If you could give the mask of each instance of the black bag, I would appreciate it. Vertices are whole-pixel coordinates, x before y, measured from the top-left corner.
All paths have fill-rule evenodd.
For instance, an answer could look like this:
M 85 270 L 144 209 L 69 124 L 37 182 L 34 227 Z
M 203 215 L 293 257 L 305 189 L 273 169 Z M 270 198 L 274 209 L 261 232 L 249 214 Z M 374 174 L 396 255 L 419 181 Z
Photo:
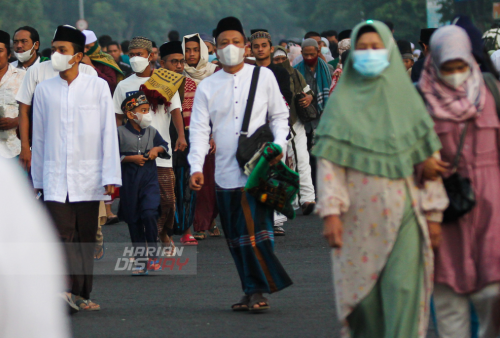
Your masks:
M 297 115 L 300 120 L 303 124 L 310 122 L 319 118 L 319 115 L 316 109 L 312 103 L 308 106 L 309 107 L 304 108 L 300 106 L 299 101 L 305 97 L 304 93 L 300 93 L 295 95 L 295 107 Z
M 236 156 L 238 163 L 241 168 L 244 168 L 245 164 L 249 162 L 256 152 L 259 151 L 262 146 L 268 142 L 274 142 L 274 136 L 267 122 L 256 130 L 249 138 L 247 135 L 254 101 L 260 72 L 260 67 L 254 67 L 251 85 L 247 102 L 244 118 L 240 135 L 238 142 L 238 146 Z
M 453 165 L 453 174 L 449 177 L 443 180 L 444 185 L 449 199 L 449 207 L 444 211 L 443 218 L 443 223 L 449 223 L 455 221 L 472 210 L 476 203 L 475 195 L 469 178 L 463 177 L 456 171 L 458 167 L 464 143 L 470 121 L 466 123 L 461 135 L 459 147 L 456 154 Z
M 300 107 L 299 101 L 305 97 L 306 96 L 302 93 L 297 93 L 294 98 L 295 108 L 296 113 L 300 121 L 304 124 L 317 119 L 319 118 L 319 115 L 315 107 L 312 102 L 307 108 Z M 296 80 L 295 82 L 299 85 L 300 85 L 300 81 L 298 77 L 296 72 L 294 72 L 294 76 Z

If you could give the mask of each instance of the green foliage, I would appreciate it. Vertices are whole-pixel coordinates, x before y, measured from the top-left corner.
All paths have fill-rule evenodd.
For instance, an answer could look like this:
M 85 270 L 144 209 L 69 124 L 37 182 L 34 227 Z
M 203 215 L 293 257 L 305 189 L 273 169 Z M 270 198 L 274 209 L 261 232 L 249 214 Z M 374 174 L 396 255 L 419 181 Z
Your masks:
M 453 0 L 441 0 L 440 2 L 442 6 L 440 12 L 443 16 L 441 21 L 444 23 L 451 21 L 456 14 L 465 14 L 470 16 L 476 26 L 483 32 L 490 28 L 493 21 L 493 3 L 499 0 L 479 0 L 456 2 Z

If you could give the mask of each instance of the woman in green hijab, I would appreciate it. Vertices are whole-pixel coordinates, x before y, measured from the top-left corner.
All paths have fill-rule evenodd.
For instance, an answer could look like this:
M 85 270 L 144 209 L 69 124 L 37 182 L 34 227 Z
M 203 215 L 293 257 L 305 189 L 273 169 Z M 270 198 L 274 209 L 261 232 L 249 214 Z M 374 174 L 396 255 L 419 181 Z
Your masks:
M 447 206 L 448 200 L 441 181 L 424 182 L 420 190 L 416 185 L 414 178 L 414 166 L 434 155 L 440 148 L 440 143 L 433 129 L 433 123 L 422 102 L 406 73 L 399 51 L 387 26 L 380 22 L 370 20 L 357 26 L 352 33 L 353 51 L 344 65 L 343 75 L 327 105 L 317 130 L 317 138 L 313 153 L 318 159 L 318 210 L 324 221 L 324 234 L 332 248 L 334 285 L 339 318 L 344 324 L 343 337 L 426 337 L 430 298 L 432 290 L 433 255 L 429 229 L 439 229 L 443 211 Z M 439 239 L 437 233 L 432 243 L 436 246 Z

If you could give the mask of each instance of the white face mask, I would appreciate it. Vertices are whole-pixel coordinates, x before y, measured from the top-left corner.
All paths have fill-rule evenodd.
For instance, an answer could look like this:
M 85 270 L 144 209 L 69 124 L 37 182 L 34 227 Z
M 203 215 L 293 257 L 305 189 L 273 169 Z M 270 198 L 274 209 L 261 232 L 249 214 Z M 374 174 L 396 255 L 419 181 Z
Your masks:
M 321 53 L 324 55 L 328 54 L 329 50 L 330 51 L 328 47 L 322 47 L 321 49 Z
M 133 120 L 143 129 L 145 129 L 147 128 L 151 125 L 152 121 L 152 116 L 150 112 L 149 112 L 145 114 L 135 114 L 136 118 L 136 119 Z
M 130 62 L 132 70 L 136 73 L 142 73 L 149 65 L 149 59 L 148 61 L 149 56 L 149 54 L 147 58 L 146 58 L 139 56 L 135 56 L 131 58 L 130 57 Z
M 58 52 L 55 52 L 52 54 L 51 61 L 54 71 L 62 72 L 72 68 L 75 63 L 69 64 L 69 61 L 77 54 L 73 55 L 64 55 Z
M 17 58 L 20 63 L 23 63 L 29 60 L 32 56 L 32 52 L 34 49 L 35 45 L 33 45 L 33 47 L 28 51 L 22 53 L 18 53 L 14 52 L 15 57 Z
M 244 58 L 245 48 L 239 48 L 232 44 L 229 45 L 222 49 L 217 49 L 217 53 L 219 60 L 223 65 L 230 66 L 235 66 L 241 64 L 244 60 Z
M 439 71 L 440 77 L 445 83 L 449 85 L 453 88 L 457 89 L 470 77 L 471 73 L 471 71 L 469 67 L 468 70 L 462 73 L 456 73 L 448 75 L 442 75 Z

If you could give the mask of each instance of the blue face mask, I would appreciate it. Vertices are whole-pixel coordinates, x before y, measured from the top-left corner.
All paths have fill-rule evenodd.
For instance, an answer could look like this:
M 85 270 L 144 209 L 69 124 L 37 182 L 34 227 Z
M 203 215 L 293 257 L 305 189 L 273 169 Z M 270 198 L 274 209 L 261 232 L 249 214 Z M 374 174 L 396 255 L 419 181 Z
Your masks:
M 216 59 L 216 55 L 215 53 L 213 54 L 209 54 L 208 59 L 209 62 L 211 62 L 215 60 Z
M 379 75 L 389 66 L 388 55 L 388 49 L 380 49 L 376 50 L 370 49 L 368 50 L 357 50 L 353 51 L 354 61 L 353 67 L 362 75 L 368 77 L 375 77 Z

